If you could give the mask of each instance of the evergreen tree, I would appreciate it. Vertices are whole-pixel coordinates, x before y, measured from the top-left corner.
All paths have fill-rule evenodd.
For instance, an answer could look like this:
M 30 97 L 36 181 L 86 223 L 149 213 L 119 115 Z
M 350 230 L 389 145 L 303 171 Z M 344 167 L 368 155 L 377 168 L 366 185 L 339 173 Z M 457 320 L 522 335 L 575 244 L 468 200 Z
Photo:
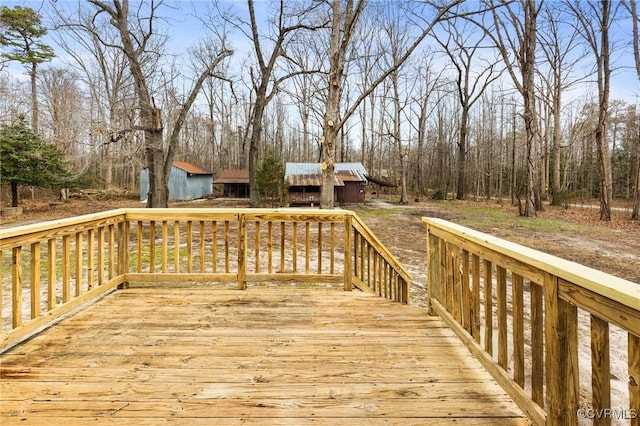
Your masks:
M 62 153 L 53 145 L 45 143 L 41 138 L 27 127 L 23 117 L 16 124 L 9 126 L 4 125 L 0 127 L 0 186 L 9 185 L 11 189 L 12 203 L 13 208 L 18 206 L 18 186 L 27 185 L 41 187 L 51 187 L 61 184 L 68 175 L 62 163 Z
M 275 207 L 282 204 L 285 192 L 284 172 L 284 165 L 276 155 L 271 152 L 264 160 L 256 173 L 256 188 L 257 196 L 261 203 L 270 207 Z
M 34 132 L 38 133 L 38 106 L 36 82 L 38 64 L 51 60 L 55 55 L 51 47 L 39 41 L 47 32 L 46 28 L 42 25 L 40 16 L 33 8 L 17 6 L 10 8 L 2 5 L 0 12 L 0 45 L 4 50 L 0 56 L 10 61 L 15 61 L 25 65 L 29 72 L 31 83 L 31 99 L 32 103 L 31 124 Z

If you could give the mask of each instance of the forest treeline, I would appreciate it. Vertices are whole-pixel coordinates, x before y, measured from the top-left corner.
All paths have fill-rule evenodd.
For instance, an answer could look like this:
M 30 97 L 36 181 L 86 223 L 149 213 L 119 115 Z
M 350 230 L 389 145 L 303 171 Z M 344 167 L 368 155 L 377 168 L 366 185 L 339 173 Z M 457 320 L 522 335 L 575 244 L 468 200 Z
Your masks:
M 0 124 L 9 126 L 26 116 L 33 132 L 58 147 L 77 186 L 137 188 L 140 169 L 149 167 L 151 184 L 149 207 L 166 206 L 166 181 L 172 160 L 193 162 L 217 174 L 227 168 L 248 168 L 254 189 L 255 171 L 271 152 L 283 162 L 319 162 L 328 177 L 335 162 L 362 162 L 371 175 L 396 184 L 400 203 L 437 192 L 459 198 L 504 197 L 519 205 L 522 215 L 533 216 L 547 200 L 557 205 L 576 199 L 600 199 L 600 218 L 608 221 L 613 197 L 634 202 L 633 217 L 640 218 L 640 59 L 638 51 L 638 15 L 635 1 L 502 1 L 420 0 L 390 1 L 339 0 L 170 2 L 164 1 L 91 0 L 75 2 L 44 2 L 41 9 L 1 6 Z M 612 86 L 629 88 L 620 98 L 612 97 Z M 333 198 L 324 197 L 322 207 L 332 207 Z M 193 39 L 194 32 L 199 37 L 187 46 L 180 39 Z

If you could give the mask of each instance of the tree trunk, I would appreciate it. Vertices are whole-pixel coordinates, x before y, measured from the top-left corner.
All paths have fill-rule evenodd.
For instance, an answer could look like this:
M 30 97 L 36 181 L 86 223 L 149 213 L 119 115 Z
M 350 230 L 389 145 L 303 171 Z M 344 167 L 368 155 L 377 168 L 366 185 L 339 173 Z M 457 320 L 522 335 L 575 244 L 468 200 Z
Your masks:
M 560 190 L 560 173 L 561 167 L 560 163 L 561 125 L 561 97 L 562 91 L 559 73 L 557 71 L 554 88 L 555 94 L 553 100 L 553 128 L 551 154 L 551 189 L 552 205 L 559 206 L 562 202 L 559 196 Z
M 346 23 L 345 27 L 349 25 L 352 18 L 347 11 L 342 10 L 341 0 L 334 0 L 332 6 L 332 25 L 329 50 L 329 78 L 328 93 L 323 123 L 322 150 L 322 165 L 323 176 L 320 199 L 320 209 L 330 209 L 334 207 L 334 177 L 335 163 L 334 152 L 339 130 L 337 125 L 340 121 L 340 104 L 346 51 L 347 41 L 352 35 L 350 31 L 345 32 L 343 25 L 343 19 Z
M 32 132 L 36 134 L 38 133 L 39 122 L 39 111 L 37 95 L 37 79 L 36 81 L 37 73 L 37 63 L 33 62 L 31 65 L 30 75 L 31 87 L 31 100 L 32 116 L 31 118 Z
M 461 116 L 459 140 L 457 144 L 458 148 L 457 177 L 457 183 L 456 200 L 464 200 L 466 195 L 466 144 L 468 121 L 468 109 L 463 105 Z
M 251 127 L 252 131 L 249 147 L 248 165 L 250 188 L 250 204 L 255 207 L 258 203 L 258 198 L 255 189 L 255 179 L 259 153 L 258 149 L 261 142 L 263 126 L 262 125 L 263 121 L 264 109 L 266 105 L 266 83 L 263 82 L 263 86 L 258 91 L 254 107 L 255 109 L 253 114 Z
M 14 207 L 18 207 L 18 200 L 19 202 L 18 195 L 18 183 L 14 181 L 11 181 L 10 185 L 11 189 L 11 206 Z
M 525 7 L 524 57 L 522 74 L 523 78 L 524 118 L 526 137 L 526 196 L 525 207 L 523 215 L 527 217 L 536 217 L 535 198 L 536 172 L 536 166 L 534 153 L 537 131 L 536 125 L 535 90 L 535 84 L 534 80 L 535 68 L 536 28 L 536 10 L 537 6 L 534 0 L 527 0 Z
M 167 184 L 169 176 L 165 176 L 165 164 L 164 151 L 162 147 L 162 130 L 158 131 L 145 131 L 145 138 L 149 184 L 149 192 L 147 195 L 147 202 L 146 207 L 153 208 L 164 208 L 168 207 L 168 189 Z
M 607 135 L 608 115 L 607 117 L 610 86 L 610 59 L 608 29 L 611 3 L 607 1 L 602 1 L 602 13 L 600 25 L 601 37 L 601 58 L 599 58 L 598 71 L 599 111 L 598 126 L 595 134 L 598 154 L 598 160 L 600 175 L 600 220 L 611 221 L 612 185 L 612 174 Z

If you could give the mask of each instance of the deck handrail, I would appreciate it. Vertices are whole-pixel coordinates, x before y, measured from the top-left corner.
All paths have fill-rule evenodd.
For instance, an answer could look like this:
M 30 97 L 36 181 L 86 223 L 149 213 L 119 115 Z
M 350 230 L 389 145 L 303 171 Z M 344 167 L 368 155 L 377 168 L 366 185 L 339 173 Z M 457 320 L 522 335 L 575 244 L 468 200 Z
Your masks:
M 486 368 L 536 424 L 564 425 L 578 424 L 579 420 L 594 419 L 597 425 L 610 422 L 613 415 L 637 423 L 640 416 L 640 285 L 584 266 L 437 218 L 421 218 L 427 232 L 428 293 L 429 311 L 442 317 Z M 610 323 L 626 331 L 628 342 L 629 405 L 625 407 L 611 407 Z M 580 375 L 578 357 L 578 312 L 590 317 L 592 397 L 589 406 L 580 406 Z M 524 302 L 527 286 L 530 303 L 528 309 Z M 528 342 L 524 342 L 526 325 L 530 329 Z M 497 328 L 497 340 L 493 329 Z
M 239 289 L 245 289 L 248 282 L 262 283 L 295 281 L 314 283 L 342 283 L 345 290 L 351 290 L 353 286 L 401 303 L 409 303 L 410 274 L 375 236 L 355 213 L 347 210 L 179 208 L 159 209 L 125 208 L 58 220 L 0 229 L 0 284 L 5 273 L 11 282 L 10 302 L 2 303 L 2 285 L 0 285 L 0 310 L 2 314 L 0 325 L 0 352 L 87 301 L 123 286 L 144 283 L 212 282 L 236 282 Z

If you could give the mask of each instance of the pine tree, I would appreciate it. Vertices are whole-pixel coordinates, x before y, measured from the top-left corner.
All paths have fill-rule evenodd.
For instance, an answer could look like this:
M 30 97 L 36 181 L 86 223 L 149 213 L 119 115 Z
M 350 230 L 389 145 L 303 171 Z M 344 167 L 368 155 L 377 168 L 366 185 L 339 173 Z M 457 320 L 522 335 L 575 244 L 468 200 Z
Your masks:
M 38 64 L 51 60 L 55 55 L 51 47 L 38 41 L 48 32 L 42 24 L 40 16 L 33 8 L 17 6 L 10 8 L 3 5 L 0 9 L 0 45 L 6 50 L 0 56 L 10 61 L 15 61 L 25 65 L 29 72 L 31 83 L 31 100 L 32 104 L 31 123 L 34 132 L 38 133 L 38 106 L 36 80 Z
M 18 186 L 27 185 L 41 187 L 50 187 L 62 184 L 68 174 L 63 165 L 61 152 L 55 146 L 44 142 L 41 138 L 27 127 L 23 117 L 16 124 L 9 126 L 0 126 L 0 186 L 10 185 L 12 200 L 12 207 L 18 207 Z
M 272 153 L 265 158 L 256 174 L 256 189 L 258 198 L 262 204 L 271 207 L 275 207 L 283 203 L 285 190 L 284 175 L 284 166 L 280 160 Z

